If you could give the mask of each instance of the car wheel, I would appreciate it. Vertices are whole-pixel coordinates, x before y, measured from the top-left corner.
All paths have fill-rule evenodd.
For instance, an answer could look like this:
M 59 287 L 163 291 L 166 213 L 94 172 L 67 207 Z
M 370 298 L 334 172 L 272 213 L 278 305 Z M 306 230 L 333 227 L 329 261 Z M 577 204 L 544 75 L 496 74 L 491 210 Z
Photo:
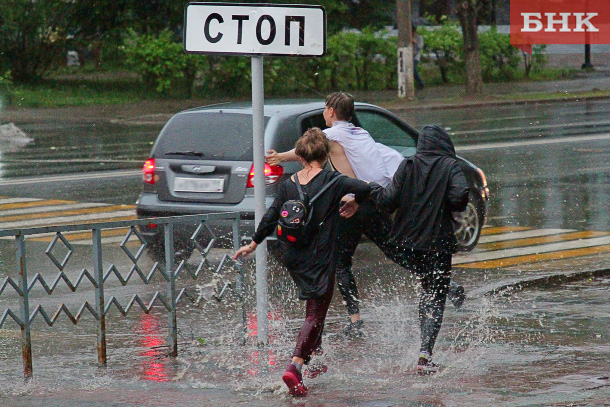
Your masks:
M 461 212 L 453 212 L 453 216 L 454 232 L 457 240 L 458 250 L 461 251 L 471 251 L 477 244 L 481 234 L 483 218 L 472 199 L 471 198 L 465 210 Z
M 165 262 L 165 248 L 163 238 L 151 240 L 147 244 L 147 252 L 148 254 L 154 262 L 158 262 L 162 264 Z M 194 244 L 190 241 L 186 241 L 174 242 L 174 259 L 176 264 L 180 263 L 183 260 L 188 260 L 194 251 Z

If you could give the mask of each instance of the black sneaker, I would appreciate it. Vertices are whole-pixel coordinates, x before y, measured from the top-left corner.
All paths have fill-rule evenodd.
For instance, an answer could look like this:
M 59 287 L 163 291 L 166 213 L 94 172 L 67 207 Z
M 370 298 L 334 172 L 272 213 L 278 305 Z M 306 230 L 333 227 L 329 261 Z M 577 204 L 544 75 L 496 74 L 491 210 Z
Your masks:
M 417 366 L 417 370 L 418 374 L 423 375 L 427 375 L 436 373 L 439 369 L 439 365 L 433 362 L 428 358 L 424 355 L 423 355 L 419 357 L 419 358 Z
M 455 308 L 461 308 L 466 298 L 464 287 L 460 285 L 452 282 L 449 289 L 448 294 L 448 298 L 453 304 Z
M 360 338 L 364 337 L 364 333 L 362 329 L 363 324 L 363 320 L 358 320 L 354 322 L 349 322 L 346 326 L 343 331 L 344 335 L 348 337 L 349 338 Z

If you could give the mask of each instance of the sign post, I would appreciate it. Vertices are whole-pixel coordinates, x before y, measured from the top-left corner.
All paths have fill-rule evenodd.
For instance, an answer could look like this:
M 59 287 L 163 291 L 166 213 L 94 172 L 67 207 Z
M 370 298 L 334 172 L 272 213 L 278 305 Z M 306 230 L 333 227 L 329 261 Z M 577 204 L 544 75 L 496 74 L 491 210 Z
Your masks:
M 287 56 L 318 57 L 324 55 L 326 48 L 326 12 L 321 6 L 295 5 L 219 3 L 208 3 L 192 2 L 185 7 L 185 23 L 184 46 L 186 52 L 191 53 L 235 55 L 251 56 L 252 78 L 252 103 L 255 221 L 257 226 L 266 211 L 265 196 L 264 156 L 265 152 L 264 135 L 264 99 L 263 56 Z M 258 343 L 268 344 L 267 257 L 267 245 L 264 243 L 256 247 L 256 283 Z

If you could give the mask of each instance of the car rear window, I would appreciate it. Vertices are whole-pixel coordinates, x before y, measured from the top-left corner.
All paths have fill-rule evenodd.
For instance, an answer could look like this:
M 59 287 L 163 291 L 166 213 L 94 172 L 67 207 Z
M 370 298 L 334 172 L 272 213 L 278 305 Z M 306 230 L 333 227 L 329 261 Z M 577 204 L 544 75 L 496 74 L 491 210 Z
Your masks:
M 248 114 L 243 114 L 216 112 L 206 112 L 204 113 L 185 113 L 174 116 L 166 125 L 159 136 L 153 155 L 159 157 L 172 156 L 168 153 L 184 152 L 203 153 L 198 155 L 192 155 L 192 158 L 208 160 L 230 160 L 247 161 L 253 159 L 252 144 L 252 116 Z

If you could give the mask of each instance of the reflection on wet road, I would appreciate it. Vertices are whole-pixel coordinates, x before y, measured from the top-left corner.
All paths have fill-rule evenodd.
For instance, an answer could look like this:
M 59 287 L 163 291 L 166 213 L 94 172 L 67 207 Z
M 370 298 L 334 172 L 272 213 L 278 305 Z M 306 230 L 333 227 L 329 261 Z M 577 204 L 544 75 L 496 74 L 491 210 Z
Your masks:
M 56 397 L 60 406 L 105 405 L 163 405 L 196 406 L 200 405 L 274 407 L 293 405 L 333 407 L 356 406 L 536 406 L 567 405 L 577 401 L 582 405 L 601 406 L 610 396 L 608 374 L 610 355 L 610 306 L 607 301 L 610 280 L 599 278 L 555 288 L 516 292 L 510 296 L 471 298 L 460 311 L 448 304 L 445 322 L 437 344 L 435 358 L 444 368 L 437 376 L 421 377 L 416 374 L 415 363 L 419 342 L 417 326 L 416 291 L 412 279 L 384 265 L 358 270 L 363 294 L 363 314 L 366 338 L 348 340 L 341 333 L 347 317 L 338 295 L 331 306 L 323 344 L 324 353 L 313 360 L 329 365 L 329 372 L 314 379 L 305 379 L 311 391 L 306 400 L 291 400 L 281 381 L 281 374 L 290 357 L 303 312 L 288 276 L 273 267 L 270 284 L 270 331 L 273 335 L 267 348 L 256 347 L 256 316 L 249 314 L 247 345 L 239 345 L 242 333 L 236 297 L 222 302 L 205 302 L 199 307 L 183 308 L 178 315 L 180 351 L 178 359 L 167 358 L 163 341 L 167 328 L 166 318 L 159 307 L 149 315 L 133 313 L 124 319 L 114 311 L 108 316 L 109 366 L 102 371 L 95 366 L 95 330 L 85 321 L 75 327 L 62 319 L 50 330 L 38 321 L 34 328 L 34 362 L 37 380 L 30 386 L 20 382 L 20 353 L 16 331 L 4 331 L 0 340 L 0 353 L 6 362 L 0 366 L 0 377 L 6 385 L 0 392 L 0 400 L 13 400 L 15 406 L 38 406 L 41 401 Z M 482 283 L 482 273 L 470 277 Z M 391 280 L 381 283 L 381 279 L 391 276 Z M 251 273 L 248 286 L 253 287 Z

